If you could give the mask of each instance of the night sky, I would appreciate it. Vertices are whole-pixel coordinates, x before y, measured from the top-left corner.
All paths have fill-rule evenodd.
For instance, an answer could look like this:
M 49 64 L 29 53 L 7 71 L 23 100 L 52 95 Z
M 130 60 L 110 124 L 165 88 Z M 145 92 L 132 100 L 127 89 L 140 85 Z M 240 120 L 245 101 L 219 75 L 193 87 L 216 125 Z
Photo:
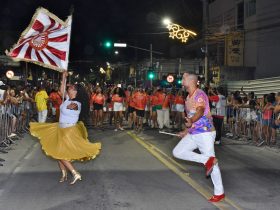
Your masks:
M 187 28 L 195 31 L 201 34 L 202 22 L 202 3 L 198 0 L 105 0 L 100 1 L 78 0 L 11 0 L 7 1 L 1 0 L 1 6 L 0 10 L 1 18 L 0 20 L 1 40 L 0 46 L 1 54 L 4 54 L 5 49 L 9 49 L 17 40 L 22 32 L 29 24 L 36 9 L 41 6 L 47 9 L 65 21 L 72 5 L 74 9 L 70 53 L 70 61 L 83 60 L 103 60 L 113 56 L 113 50 L 106 50 L 99 44 L 108 39 L 114 42 L 124 42 L 136 46 L 149 49 L 150 42 L 153 44 L 153 49 L 164 53 L 163 57 L 169 58 L 182 56 L 187 48 L 187 44 L 182 44 L 178 41 L 168 38 L 167 30 L 162 23 L 162 19 L 167 16 L 171 18 L 175 22 Z M 134 59 L 135 56 L 140 59 L 148 56 L 147 52 L 139 51 L 135 54 L 135 49 L 120 49 L 119 59 L 124 60 Z

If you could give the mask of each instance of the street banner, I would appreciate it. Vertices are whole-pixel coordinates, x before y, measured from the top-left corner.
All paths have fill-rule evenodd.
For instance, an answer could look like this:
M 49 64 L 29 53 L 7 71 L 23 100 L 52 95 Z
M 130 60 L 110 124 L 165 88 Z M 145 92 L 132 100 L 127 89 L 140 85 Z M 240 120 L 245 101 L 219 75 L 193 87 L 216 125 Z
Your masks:
M 226 58 L 225 61 L 227 66 L 243 66 L 244 47 L 244 34 L 241 32 L 235 32 L 228 35 L 227 34 L 226 41 L 226 49 L 225 47 L 226 52 L 225 54 Z
M 17 43 L 8 51 L 6 49 L 6 54 L 16 61 L 23 61 L 30 62 L 61 72 L 67 70 L 68 66 L 69 51 L 70 43 L 71 26 L 72 20 L 72 16 L 69 16 L 66 21 L 63 21 L 55 15 L 51 13 L 47 10 L 43 8 L 38 8 L 32 18 L 31 22 L 21 35 Z

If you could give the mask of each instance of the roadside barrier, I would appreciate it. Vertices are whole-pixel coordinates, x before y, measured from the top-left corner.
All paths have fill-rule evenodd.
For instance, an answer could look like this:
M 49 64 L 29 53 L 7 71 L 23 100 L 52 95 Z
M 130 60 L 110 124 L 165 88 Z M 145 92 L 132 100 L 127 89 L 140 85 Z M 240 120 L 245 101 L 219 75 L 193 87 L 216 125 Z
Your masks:
M 30 115 L 31 111 L 28 102 L 24 102 L 17 104 L 18 105 L 8 103 L 3 105 L 0 105 L 0 152 L 3 153 L 7 153 L 11 145 L 15 144 L 15 141 L 23 138 L 23 134 L 27 132 L 28 132 L 28 127 L 30 119 Z
M 256 146 L 260 146 L 264 144 L 268 144 L 267 145 L 276 143 L 276 131 L 273 135 L 274 124 L 275 116 L 273 113 L 268 119 L 264 119 L 264 116 L 261 110 L 257 109 L 244 108 L 240 107 L 235 107 L 227 106 L 226 109 L 227 116 L 226 117 L 224 129 L 225 135 L 226 137 L 242 141 L 246 141 L 249 143 L 255 144 Z

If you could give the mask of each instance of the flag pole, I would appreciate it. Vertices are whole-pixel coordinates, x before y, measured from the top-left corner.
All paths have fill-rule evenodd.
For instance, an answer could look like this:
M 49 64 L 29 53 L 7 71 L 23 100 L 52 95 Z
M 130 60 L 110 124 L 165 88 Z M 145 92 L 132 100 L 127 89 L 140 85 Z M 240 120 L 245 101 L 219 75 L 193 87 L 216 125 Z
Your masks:
M 67 71 L 68 71 L 69 62 L 70 46 L 71 37 L 72 29 L 72 22 L 74 10 L 74 6 L 72 5 L 71 4 L 70 11 L 70 16 L 68 17 L 68 21 L 71 21 L 69 25 L 70 25 L 70 28 L 69 39 L 67 40 L 68 44 L 67 62 L 66 72 Z M 67 78 L 66 78 L 63 85 L 64 86 L 63 95 L 62 101 L 64 101 L 65 91 L 66 93 L 66 88 Z
M 25 71 L 25 78 L 24 83 L 25 81 L 25 86 L 27 86 L 28 70 L 28 65 L 26 61 L 25 64 L 26 62 Z

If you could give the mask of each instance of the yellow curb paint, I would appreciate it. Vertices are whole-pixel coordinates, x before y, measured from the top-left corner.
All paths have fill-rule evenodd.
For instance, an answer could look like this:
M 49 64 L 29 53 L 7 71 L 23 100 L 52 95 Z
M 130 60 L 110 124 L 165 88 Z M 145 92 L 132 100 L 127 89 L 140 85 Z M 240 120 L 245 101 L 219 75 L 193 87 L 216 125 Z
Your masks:
M 191 178 L 190 177 L 188 172 L 186 172 L 186 168 L 184 166 L 177 162 L 162 151 L 158 148 L 151 144 L 147 142 L 145 142 L 140 138 L 131 132 L 126 133 L 130 136 L 141 145 L 146 149 L 155 157 L 160 161 L 172 171 L 191 186 L 204 197 L 208 200 L 212 195 L 210 191 L 203 187 Z M 232 201 L 226 197 L 223 202 L 215 203 L 211 203 L 214 205 L 218 208 L 222 210 L 226 210 L 229 209 L 229 206 L 224 204 L 226 203 L 238 210 L 243 210 Z

